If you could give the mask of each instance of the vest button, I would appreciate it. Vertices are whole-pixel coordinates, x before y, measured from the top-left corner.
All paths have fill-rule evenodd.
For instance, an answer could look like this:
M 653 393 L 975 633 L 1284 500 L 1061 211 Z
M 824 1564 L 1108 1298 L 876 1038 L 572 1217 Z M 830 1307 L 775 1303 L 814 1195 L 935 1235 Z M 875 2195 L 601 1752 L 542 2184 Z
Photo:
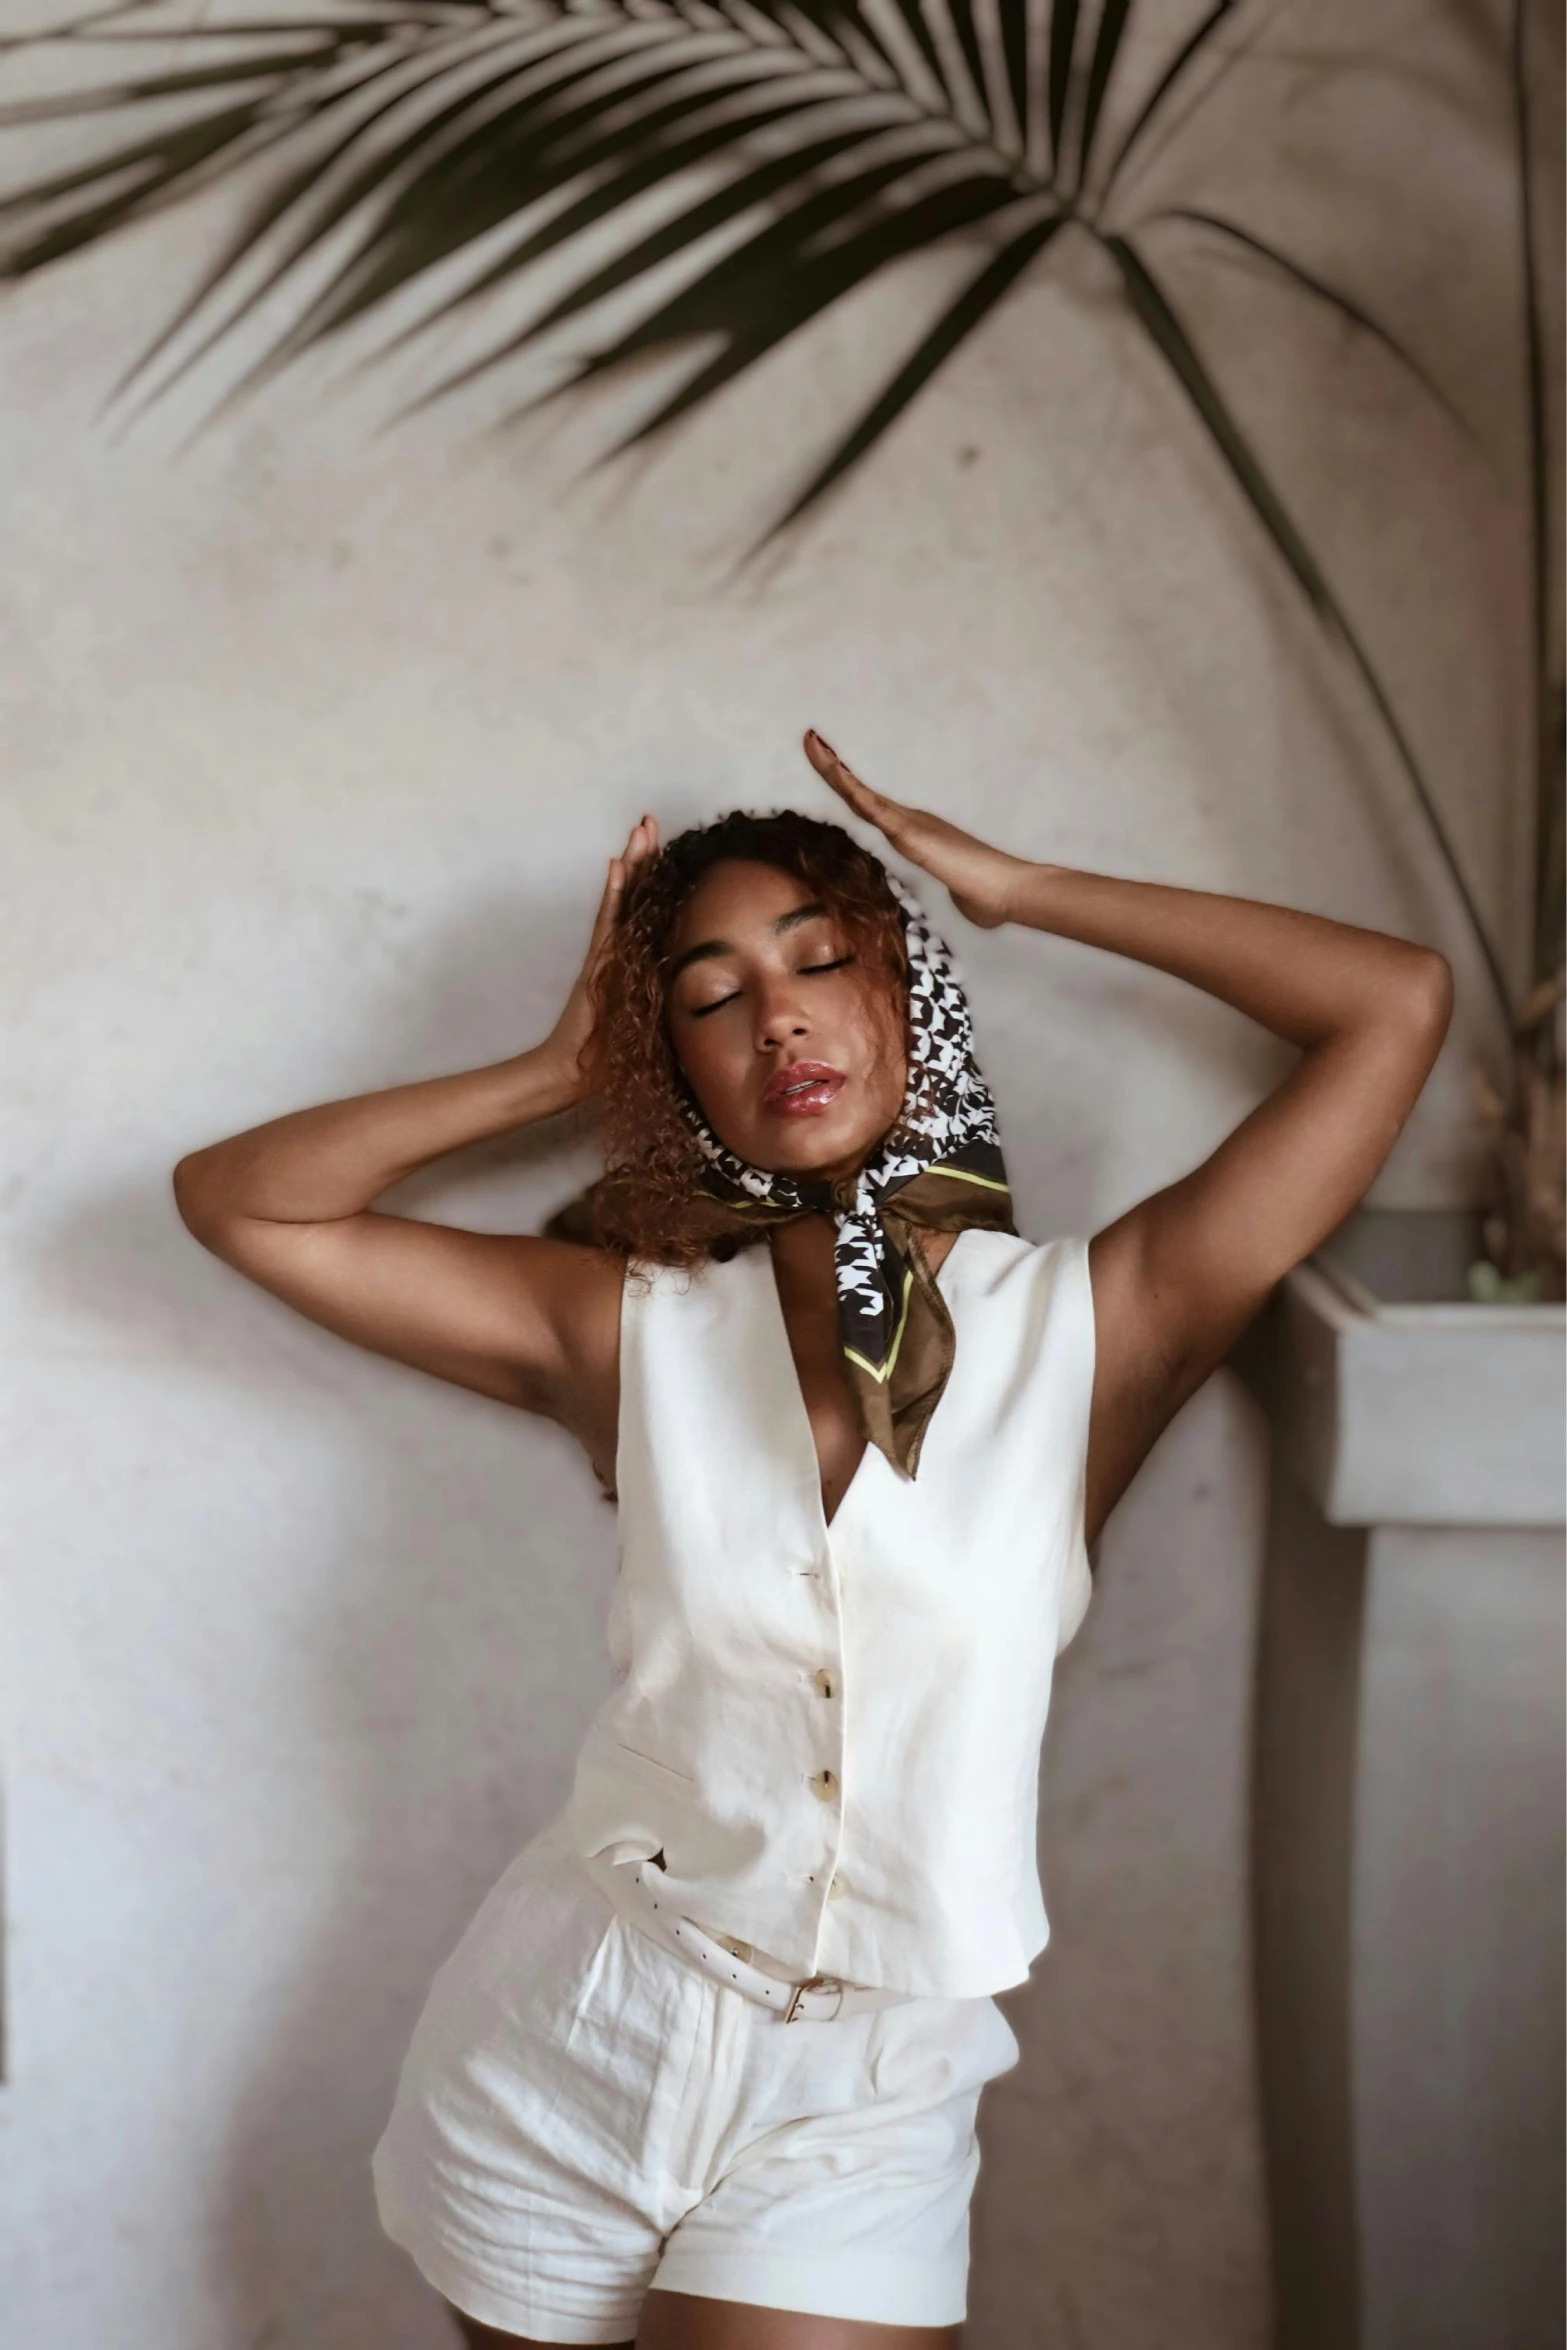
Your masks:
M 837 1795 L 839 1786 L 837 1774 L 829 1768 L 823 1768 L 809 1778 L 808 1783 L 816 1795 L 823 1801 L 830 1801 Z
M 814 1672 L 812 1676 L 813 1686 L 822 1697 L 831 1698 L 835 1694 L 836 1684 L 834 1676 L 830 1670 L 824 1667 Z

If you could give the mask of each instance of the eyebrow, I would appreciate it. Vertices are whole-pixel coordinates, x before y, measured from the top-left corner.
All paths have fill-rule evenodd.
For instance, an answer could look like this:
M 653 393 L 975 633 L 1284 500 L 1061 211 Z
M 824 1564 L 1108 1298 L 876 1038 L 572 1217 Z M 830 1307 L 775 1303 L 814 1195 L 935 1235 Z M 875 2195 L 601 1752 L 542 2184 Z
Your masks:
M 735 951 L 731 942 L 723 939 L 712 939 L 699 943 L 684 951 L 669 969 L 667 983 L 671 985 L 684 969 L 697 961 L 714 959 Z M 824 901 L 813 900 L 791 910 L 772 922 L 771 929 L 773 936 L 782 935 L 812 919 L 827 915 L 830 910 Z

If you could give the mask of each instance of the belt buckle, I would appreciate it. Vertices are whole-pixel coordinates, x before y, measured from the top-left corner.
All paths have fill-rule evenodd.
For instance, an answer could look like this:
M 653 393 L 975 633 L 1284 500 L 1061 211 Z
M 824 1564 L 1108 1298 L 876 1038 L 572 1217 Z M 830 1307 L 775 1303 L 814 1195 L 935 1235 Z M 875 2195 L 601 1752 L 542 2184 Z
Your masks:
M 790 2000 L 781 2020 L 786 2023 L 801 2019 L 803 2012 L 803 1997 L 809 1991 L 833 1989 L 837 1995 L 837 2006 L 825 2020 L 834 2020 L 842 2010 L 846 1987 L 840 1979 L 816 1975 L 792 1986 Z

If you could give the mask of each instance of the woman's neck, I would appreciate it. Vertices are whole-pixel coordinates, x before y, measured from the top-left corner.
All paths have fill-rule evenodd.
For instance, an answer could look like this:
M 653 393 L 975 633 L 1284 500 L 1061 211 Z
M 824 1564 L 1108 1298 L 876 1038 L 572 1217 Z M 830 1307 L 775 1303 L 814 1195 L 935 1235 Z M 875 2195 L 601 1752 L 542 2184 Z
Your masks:
M 781 1296 L 788 1302 L 795 1300 L 805 1303 L 824 1294 L 831 1296 L 835 1290 L 834 1254 L 837 1228 L 827 1215 L 809 1214 L 772 1227 L 769 1236 Z

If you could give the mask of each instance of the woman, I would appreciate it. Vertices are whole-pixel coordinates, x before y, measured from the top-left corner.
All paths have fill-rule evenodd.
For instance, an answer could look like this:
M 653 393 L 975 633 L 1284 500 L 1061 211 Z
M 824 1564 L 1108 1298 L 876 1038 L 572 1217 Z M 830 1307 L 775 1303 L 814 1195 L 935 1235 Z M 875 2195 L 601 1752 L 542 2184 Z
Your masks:
M 175 1173 L 180 1211 L 203 1243 L 302 1311 L 356 1342 L 565 1425 L 621 1500 L 621 1557 L 609 1637 L 622 1678 L 588 1733 L 568 1807 L 521 1854 L 435 1982 L 374 2167 L 382 2220 L 445 2296 L 468 2342 L 631 2343 L 648 2350 L 910 2350 L 954 2342 L 964 2309 L 978 2094 L 1018 2053 L 993 1993 L 1023 1979 L 1047 1934 L 1033 1854 L 1037 1769 L 1053 1660 L 1087 1604 L 1087 1549 L 1163 1426 L 1224 1356 L 1275 1285 L 1362 1197 L 1422 1088 L 1450 1016 L 1449 970 L 1432 951 L 1280 908 L 1031 864 L 867 788 L 813 732 L 806 755 L 842 801 L 985 927 L 1012 921 L 1135 958 L 1209 991 L 1301 1049 L 1291 1073 L 1204 1164 L 1083 1243 L 1016 1237 L 992 1112 L 943 947 L 876 860 L 838 828 L 801 817 L 731 818 L 662 847 L 645 817 L 610 870 L 584 973 L 545 1043 L 497 1066 L 301 1112 L 192 1155 Z M 481 1236 L 376 1212 L 378 1194 L 438 1155 L 564 1109 L 603 1093 L 609 1174 L 559 1238 Z

